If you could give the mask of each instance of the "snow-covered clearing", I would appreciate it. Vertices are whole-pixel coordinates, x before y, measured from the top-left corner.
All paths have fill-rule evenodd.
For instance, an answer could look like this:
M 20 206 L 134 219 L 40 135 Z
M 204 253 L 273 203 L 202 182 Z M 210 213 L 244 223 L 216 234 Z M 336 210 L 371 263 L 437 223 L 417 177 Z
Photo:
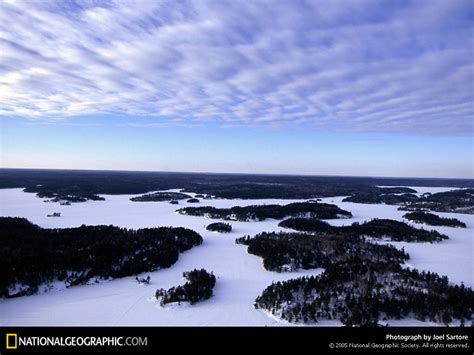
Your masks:
M 253 302 L 263 289 L 274 281 L 285 280 L 304 275 L 318 274 L 323 270 L 310 270 L 288 273 L 277 273 L 264 270 L 260 258 L 247 254 L 245 246 L 235 244 L 235 238 L 265 231 L 279 230 L 276 219 L 259 222 L 230 222 L 233 228 L 231 233 L 218 234 L 204 230 L 205 226 L 215 220 L 177 214 L 174 210 L 186 206 L 212 205 L 218 207 L 269 203 L 286 204 L 295 200 L 227 200 L 221 199 L 203 200 L 198 204 L 188 204 L 182 200 L 178 206 L 164 202 L 132 202 L 128 199 L 133 195 L 104 196 L 107 201 L 92 201 L 64 206 L 54 203 L 45 203 L 33 194 L 25 193 L 20 189 L 2 189 L 0 193 L 0 215 L 24 217 L 43 227 L 71 227 L 85 225 L 109 224 L 132 228 L 156 226 L 181 226 L 194 229 L 204 237 L 204 243 L 180 255 L 179 261 L 170 268 L 140 275 L 151 275 L 151 284 L 147 286 L 137 284 L 133 276 L 92 285 L 76 286 L 68 289 L 12 299 L 0 300 L 0 325 L 282 325 L 288 325 L 253 308 Z M 449 277 L 452 282 L 473 286 L 472 263 L 474 216 L 458 214 L 439 214 L 443 216 L 457 217 L 468 225 L 467 229 L 443 227 L 431 227 L 449 236 L 450 240 L 435 244 L 395 243 L 409 252 L 411 257 L 409 262 L 412 267 L 434 271 Z M 185 305 L 161 308 L 153 298 L 156 289 L 182 284 L 182 273 L 195 268 L 204 268 L 218 276 L 213 298 L 193 306 Z M 376 217 L 402 220 L 403 211 L 397 211 L 397 206 L 342 203 L 342 197 L 322 199 L 352 212 L 354 218 L 328 221 L 335 225 L 349 224 L 355 221 L 365 221 Z M 61 212 L 61 217 L 55 218 L 46 216 L 54 212 Z M 326 322 L 319 325 L 338 325 L 337 322 Z M 409 323 L 415 325 L 431 325 L 423 322 Z

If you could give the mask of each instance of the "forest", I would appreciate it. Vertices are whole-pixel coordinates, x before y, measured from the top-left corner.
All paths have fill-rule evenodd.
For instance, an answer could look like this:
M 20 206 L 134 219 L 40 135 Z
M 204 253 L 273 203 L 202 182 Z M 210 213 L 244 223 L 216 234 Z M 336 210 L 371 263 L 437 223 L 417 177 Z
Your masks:
M 295 279 L 274 283 L 265 289 L 255 302 L 255 306 L 290 322 L 315 323 L 321 320 L 340 320 L 345 326 L 371 326 L 384 325 L 388 320 L 409 317 L 422 321 L 430 321 L 447 325 L 454 319 L 461 319 L 461 326 L 467 320 L 471 320 L 474 309 L 474 292 L 463 285 L 450 285 L 447 278 L 430 272 L 424 272 L 396 267 L 377 268 L 377 267 L 360 268 L 354 262 L 341 264 L 333 263 L 321 275 Z
M 438 212 L 446 212 L 472 214 L 474 213 L 474 189 L 464 189 L 431 194 L 427 193 L 420 196 L 410 193 L 395 194 L 389 190 L 380 191 L 374 190 L 370 191 L 364 190 L 358 192 L 344 199 L 343 202 L 347 202 L 371 204 L 378 204 L 383 203 L 391 205 L 401 205 L 400 210 L 415 211 L 419 211 L 430 210 Z
M 0 272 L 0 297 L 11 297 L 35 294 L 40 286 L 58 280 L 70 286 L 82 284 L 95 277 L 100 279 L 117 278 L 169 267 L 177 261 L 180 253 L 202 243 L 202 237 L 193 230 L 179 227 L 170 227 L 148 228 L 134 230 L 112 226 L 83 226 L 75 228 L 53 229 L 45 229 L 31 223 L 24 218 L 0 217 L 0 258 L 2 265 Z
M 425 212 L 411 212 L 406 214 L 402 217 L 413 222 L 418 223 L 422 223 L 434 226 L 444 226 L 465 228 L 467 227 L 465 223 L 455 218 L 445 218 L 431 213 Z
M 315 233 L 330 233 L 339 235 L 364 236 L 368 236 L 374 238 L 378 238 L 389 239 L 393 241 L 418 242 L 438 242 L 449 238 L 449 237 L 434 230 L 429 231 L 422 229 L 418 229 L 402 222 L 388 219 L 373 219 L 362 224 L 356 222 L 349 226 L 332 226 L 326 222 L 313 218 L 309 219 L 303 218 L 290 218 L 279 223 L 280 227 L 301 231 Z
M 363 191 L 368 192 L 387 193 L 414 192 L 397 186 L 448 186 L 470 188 L 474 188 L 474 180 L 462 179 L 433 179 L 399 178 L 344 177 L 328 176 L 268 175 L 234 174 L 215 174 L 159 172 L 104 171 L 84 170 L 52 170 L 30 169 L 0 169 L 0 188 L 25 188 L 27 192 L 40 193 L 44 196 L 66 195 L 77 196 L 89 196 L 101 194 L 144 194 L 150 191 L 165 190 L 178 188 L 187 191 L 211 195 L 222 198 L 238 198 L 245 199 L 268 198 L 301 199 L 336 196 L 349 196 Z M 378 185 L 390 186 L 394 188 L 379 188 Z
M 372 265 L 382 268 L 388 265 L 398 265 L 410 257 L 403 250 L 399 250 L 392 246 L 376 244 L 355 236 L 336 235 L 323 233 L 319 235 L 281 232 L 263 232 L 253 237 L 247 236 L 236 239 L 236 243 L 248 246 L 247 252 L 263 258 L 263 265 L 266 270 L 281 272 L 295 271 L 301 269 L 326 268 L 335 263 L 354 263 L 359 268 L 367 270 L 369 261 Z
M 409 187 L 397 186 L 395 187 L 378 187 L 377 191 L 382 194 L 410 194 L 418 192 L 414 189 Z
M 268 218 L 281 219 L 291 216 L 298 217 L 314 217 L 324 219 L 347 218 L 352 216 L 351 212 L 340 209 L 337 205 L 314 202 L 298 202 L 285 205 L 254 205 L 242 207 L 238 206 L 230 208 L 219 208 L 207 206 L 201 207 L 188 207 L 177 210 L 179 213 L 187 215 L 198 216 L 203 216 L 209 218 L 240 221 L 261 221 Z
M 105 198 L 97 195 L 88 193 L 72 194 L 67 193 L 42 191 L 42 192 L 37 193 L 37 197 L 45 199 L 46 202 L 63 202 L 76 203 L 85 202 L 89 200 L 94 201 L 104 201 Z
M 215 222 L 217 223 L 212 223 L 206 226 L 206 230 L 216 232 L 224 233 L 228 233 L 232 231 L 232 225 L 228 223 Z
M 322 233 L 317 235 L 294 233 L 259 233 L 253 238 L 248 236 L 236 239 L 236 243 L 247 245 L 249 253 L 262 257 L 264 268 L 270 271 L 285 272 L 301 269 L 324 268 L 323 274 L 274 283 L 265 289 L 255 302 L 254 306 L 290 322 L 314 323 L 324 319 L 330 320 L 336 319 L 348 326 L 375 326 L 390 319 L 399 319 L 412 316 L 419 320 L 448 324 L 454 319 L 471 320 L 474 309 L 474 292 L 463 285 L 450 285 L 447 278 L 430 272 L 421 272 L 400 266 L 410 258 L 407 253 L 390 245 L 375 244 L 365 239 L 352 235 L 338 235 Z
M 155 294 L 156 299 L 160 301 L 160 305 L 164 306 L 169 303 L 179 302 L 189 302 L 193 305 L 198 302 L 208 299 L 213 296 L 213 289 L 216 283 L 216 278 L 212 272 L 209 272 L 204 269 L 195 269 L 188 272 L 184 272 L 183 275 L 186 281 L 185 285 L 173 287 L 167 290 L 163 289 L 158 289 Z
M 466 189 L 436 193 L 432 194 L 429 193 L 422 196 L 417 200 L 403 205 L 398 210 L 415 211 L 420 211 L 429 210 L 437 212 L 447 212 L 469 214 L 474 214 L 474 189 Z
M 418 201 L 418 197 L 414 194 L 410 193 L 396 194 L 391 194 L 381 193 L 377 191 L 371 191 L 367 192 L 359 192 L 353 195 L 343 199 L 343 202 L 348 202 L 370 204 L 380 204 L 382 203 L 392 205 L 397 205 L 412 202 Z

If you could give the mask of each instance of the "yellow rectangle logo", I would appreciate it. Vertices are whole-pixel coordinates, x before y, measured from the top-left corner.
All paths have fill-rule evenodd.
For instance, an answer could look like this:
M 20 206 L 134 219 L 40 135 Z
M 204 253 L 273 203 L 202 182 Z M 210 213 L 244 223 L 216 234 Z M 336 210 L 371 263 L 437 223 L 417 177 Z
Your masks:
M 18 343 L 18 338 L 16 333 L 7 333 L 6 336 L 6 349 L 17 349 Z

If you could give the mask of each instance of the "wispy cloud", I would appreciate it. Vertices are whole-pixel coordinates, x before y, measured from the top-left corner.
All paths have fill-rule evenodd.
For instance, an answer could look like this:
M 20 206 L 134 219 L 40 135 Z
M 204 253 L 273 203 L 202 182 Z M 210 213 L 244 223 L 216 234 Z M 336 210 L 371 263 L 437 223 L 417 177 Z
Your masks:
M 419 1 L 405 2 L 383 1 L 190 1 L 5 1 L 0 4 L 0 115 L 55 119 L 98 114 L 117 114 L 135 116 L 150 116 L 154 125 L 179 123 L 185 125 L 218 123 L 223 126 L 296 127 L 331 130 L 448 133 L 472 133 L 474 117 L 474 77 L 472 23 L 474 13 L 471 1 Z

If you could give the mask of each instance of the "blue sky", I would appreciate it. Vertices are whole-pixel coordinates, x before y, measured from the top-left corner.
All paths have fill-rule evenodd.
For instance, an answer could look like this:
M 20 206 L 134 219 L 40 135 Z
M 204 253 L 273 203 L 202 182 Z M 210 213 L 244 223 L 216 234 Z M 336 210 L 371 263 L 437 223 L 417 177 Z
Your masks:
M 0 4 L 0 93 L 1 167 L 16 167 L 113 169 L 393 176 L 474 177 L 474 96 L 473 29 L 474 7 L 470 1 L 262 1 L 202 1 L 5 1 Z

